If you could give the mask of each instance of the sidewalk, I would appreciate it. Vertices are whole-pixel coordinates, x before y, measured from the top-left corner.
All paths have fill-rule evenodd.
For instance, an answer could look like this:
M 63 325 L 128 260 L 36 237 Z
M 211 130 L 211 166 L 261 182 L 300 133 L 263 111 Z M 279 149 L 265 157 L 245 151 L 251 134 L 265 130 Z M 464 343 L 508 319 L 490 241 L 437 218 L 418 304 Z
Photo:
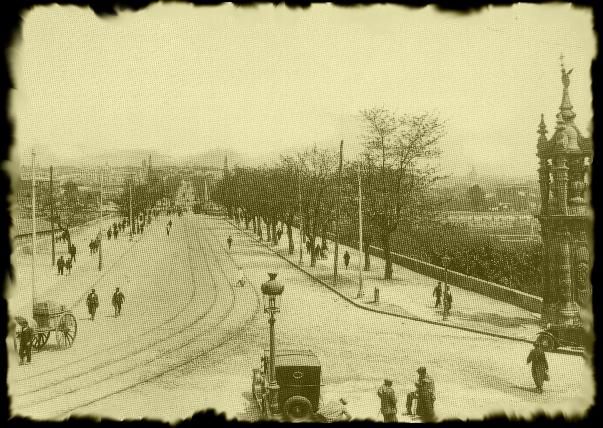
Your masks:
M 338 281 L 336 286 L 333 282 L 334 246 L 333 241 L 327 241 L 329 250 L 327 259 L 317 259 L 315 267 L 310 267 L 310 255 L 303 248 L 303 263 L 301 268 L 336 292 L 357 305 L 373 311 L 382 312 L 433 323 L 447 325 L 520 341 L 533 342 L 542 329 L 539 324 L 539 315 L 518 307 L 450 285 L 453 298 L 452 308 L 446 321 L 443 321 L 442 307 L 434 308 L 435 300 L 432 294 L 437 281 L 394 264 L 392 281 L 383 280 L 385 261 L 375 256 L 371 256 L 371 268 L 368 272 L 362 271 L 364 297 L 357 298 L 359 287 L 359 255 L 357 250 L 343 245 L 339 245 Z M 279 244 L 275 245 L 262 241 L 272 250 L 295 265 L 299 267 L 299 247 L 300 237 L 297 229 L 293 229 L 293 239 L 296 248 L 293 255 L 288 255 L 288 240 L 285 227 Z M 346 271 L 343 261 L 343 255 L 347 249 L 350 254 L 350 264 Z M 379 303 L 374 302 L 374 289 L 379 288 Z M 243 222 L 241 230 L 258 239 L 252 229 L 245 231 Z
M 127 233 L 120 233 L 117 239 L 106 240 L 106 232 L 110 225 L 117 221 L 118 217 L 106 217 L 101 220 L 92 223 L 72 230 L 71 235 L 72 242 L 77 248 L 76 260 L 69 275 L 65 268 L 64 275 L 59 275 L 56 266 L 51 266 L 51 246 L 50 239 L 39 239 L 36 252 L 35 291 L 37 301 L 51 300 L 68 308 L 72 308 L 80 303 L 91 289 L 111 270 L 111 266 L 115 263 L 134 245 L 155 229 L 155 218 L 148 230 L 141 235 L 134 235 L 130 242 Z M 30 317 L 32 309 L 32 268 L 32 261 L 31 250 L 25 252 L 22 247 L 12 249 L 11 262 L 13 268 L 15 281 L 6 290 L 6 295 L 8 302 L 10 316 L 21 315 Z M 102 271 L 98 270 L 98 253 L 91 255 L 88 245 L 91 239 L 97 236 L 99 229 L 103 231 L 102 252 Z M 67 243 L 62 241 L 55 244 L 56 261 L 62 254 L 65 260 L 69 257 L 67 250 Z M 30 247 L 29 243 L 23 246 Z

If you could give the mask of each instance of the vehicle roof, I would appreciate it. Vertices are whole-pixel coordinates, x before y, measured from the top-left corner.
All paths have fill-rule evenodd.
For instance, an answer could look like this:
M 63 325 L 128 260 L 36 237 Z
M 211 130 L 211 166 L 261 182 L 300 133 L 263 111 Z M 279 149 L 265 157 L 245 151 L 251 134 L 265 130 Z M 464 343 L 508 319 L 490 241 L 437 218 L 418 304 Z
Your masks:
M 313 366 L 320 367 L 321 365 L 317 356 L 310 350 L 288 349 L 276 349 L 275 366 Z M 270 353 L 269 349 L 265 349 L 264 353 L 267 358 L 269 357 Z

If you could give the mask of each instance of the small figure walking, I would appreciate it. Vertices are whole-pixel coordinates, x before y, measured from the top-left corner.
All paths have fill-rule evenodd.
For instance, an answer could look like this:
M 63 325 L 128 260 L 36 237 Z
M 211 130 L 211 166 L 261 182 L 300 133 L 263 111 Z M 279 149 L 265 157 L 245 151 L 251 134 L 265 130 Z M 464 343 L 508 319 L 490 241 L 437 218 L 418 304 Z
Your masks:
M 115 309 L 115 317 L 119 316 L 121 313 L 121 309 L 122 305 L 125 300 L 125 298 L 124 294 L 120 291 L 119 287 L 117 287 L 116 290 L 113 295 L 112 299 L 112 303 Z
M 434 296 L 436 297 L 436 301 L 435 306 L 436 308 L 440 306 L 441 302 L 442 292 L 442 288 L 441 281 L 438 281 L 438 283 L 436 287 L 434 289 L 432 296 Z
M 69 247 L 69 251 L 68 251 L 71 256 L 73 262 L 77 261 L 76 260 L 76 254 L 77 250 L 75 245 L 73 244 Z
M 118 236 L 118 230 L 116 226 L 113 230 L 113 234 L 114 240 L 116 240 Z
M 344 261 L 345 269 L 347 270 L 349 265 L 350 259 L 350 255 L 348 251 L 346 250 L 343 257 Z
M 452 296 L 449 288 L 447 284 L 444 292 L 443 301 L 443 317 L 445 321 L 450 313 L 452 301 Z
M 112 231 L 110 227 L 107 232 L 107 239 L 110 240 L 112 235 Z
M 67 268 L 68 273 L 70 276 L 72 265 L 72 258 L 69 258 L 65 263 L 65 268 Z
M 90 252 L 91 256 L 94 252 L 94 240 L 91 240 L 90 245 L 89 243 Z
M 306 243 L 306 247 L 308 255 L 309 254 L 311 254 L 312 250 L 312 246 L 309 240 Z
M 95 288 L 94 290 L 93 288 L 87 297 L 87 301 L 88 311 L 91 316 L 91 320 L 93 321 L 94 320 L 96 311 L 99 305 L 99 301 L 98 296 L 95 292 Z
M 24 364 L 24 359 L 26 358 L 28 364 L 31 363 L 31 351 L 33 339 L 33 330 L 28 324 L 28 320 L 23 320 L 21 324 L 23 329 L 21 330 L 19 347 L 20 365 Z
M 63 271 L 65 264 L 65 262 L 63 256 L 60 256 L 59 260 L 57 262 L 58 275 L 63 275 Z
M 418 382 L 415 382 L 416 390 L 407 395 L 406 408 L 408 415 L 412 415 L 412 403 L 415 398 L 417 401 L 416 414 L 425 422 L 433 421 L 434 417 L 434 408 L 433 404 L 435 400 L 435 386 L 433 380 L 427 375 L 425 367 L 420 367 L 417 371 L 419 377 Z
M 229 236 L 227 240 L 228 247 L 229 251 L 230 251 L 232 244 L 233 240 L 231 236 Z
M 167 236 L 169 236 L 170 231 L 170 227 L 168 227 L 170 226 L 166 227 Z
M 397 398 L 394 391 L 392 387 L 393 382 L 389 379 L 385 379 L 383 385 L 378 389 L 377 394 L 381 401 L 381 412 L 384 418 L 384 422 L 397 422 Z
M 534 342 L 534 347 L 529 354 L 527 360 L 527 364 L 532 363 L 531 370 L 533 379 L 536 385 L 536 392 L 543 394 L 543 382 L 549 380 L 548 369 L 548 363 L 544 352 L 538 342 Z

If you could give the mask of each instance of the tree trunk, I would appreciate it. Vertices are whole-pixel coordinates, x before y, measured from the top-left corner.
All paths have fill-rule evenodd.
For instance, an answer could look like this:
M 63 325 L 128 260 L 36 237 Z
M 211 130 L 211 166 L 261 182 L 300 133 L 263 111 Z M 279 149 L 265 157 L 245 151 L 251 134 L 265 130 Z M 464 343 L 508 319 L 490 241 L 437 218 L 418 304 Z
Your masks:
M 248 230 L 249 228 L 250 219 L 248 214 L 246 210 L 244 213 L 245 229 Z
M 271 242 L 272 238 L 271 229 L 271 220 L 268 218 L 264 218 L 264 221 L 266 225 L 266 230 L 267 242 Z
M 315 226 L 311 229 L 312 231 L 311 235 L 309 235 L 310 242 L 311 246 L 311 261 L 310 266 L 315 268 L 316 264 L 316 257 L 317 255 L 315 250 L 317 230 L 316 224 L 313 225 Z
M 289 254 L 292 255 L 294 254 L 294 249 L 295 249 L 293 240 L 291 223 L 292 219 L 290 218 L 287 224 L 287 228 L 288 244 Z
M 256 216 L 254 215 L 252 219 L 253 231 L 253 233 L 257 233 L 256 220 Z
M 278 242 L 276 230 L 276 225 L 277 221 L 275 219 L 272 224 L 272 243 L 275 245 L 277 245 Z
M 383 246 L 385 263 L 385 270 L 384 279 L 387 280 L 392 279 L 392 273 L 393 273 L 391 256 L 390 245 L 390 239 L 391 233 L 384 233 L 382 237 Z
M 370 244 L 371 246 L 370 238 L 367 233 L 367 235 L 363 240 L 363 251 L 365 256 L 364 271 L 370 271 Z
M 257 216 L 257 232 L 259 236 L 260 240 L 260 242 L 263 241 L 262 227 L 261 222 L 261 217 L 259 216 Z

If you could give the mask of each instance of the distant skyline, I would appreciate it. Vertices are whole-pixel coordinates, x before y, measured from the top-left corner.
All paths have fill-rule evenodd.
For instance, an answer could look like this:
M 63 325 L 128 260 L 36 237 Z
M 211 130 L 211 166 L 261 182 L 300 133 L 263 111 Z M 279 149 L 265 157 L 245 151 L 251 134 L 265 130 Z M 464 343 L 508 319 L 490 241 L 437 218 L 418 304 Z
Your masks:
M 566 4 L 520 5 L 492 8 L 466 15 L 388 5 L 346 8 L 317 4 L 306 10 L 267 5 L 239 8 L 229 5 L 198 7 L 181 4 L 156 4 L 137 12 L 125 12 L 114 18 L 97 18 L 90 9 L 58 6 L 36 7 L 23 17 L 23 39 L 13 48 L 13 79 L 17 88 L 12 97 L 12 113 L 15 120 L 16 143 L 13 149 L 25 163 L 34 145 L 41 156 L 78 160 L 120 150 L 152 150 L 180 159 L 213 149 L 232 150 L 251 160 L 302 150 L 313 145 L 335 147 L 344 139 L 347 159 L 356 156 L 362 131 L 358 111 L 379 105 L 401 113 L 433 112 L 448 122 L 448 134 L 443 142 L 442 171 L 463 174 L 475 166 L 478 171 L 525 176 L 536 174 L 536 132 L 542 112 L 551 137 L 562 94 L 560 56 L 563 52 L 566 69 L 574 69 L 569 89 L 578 127 L 585 136 L 592 117 L 590 65 L 597 51 L 591 10 Z

